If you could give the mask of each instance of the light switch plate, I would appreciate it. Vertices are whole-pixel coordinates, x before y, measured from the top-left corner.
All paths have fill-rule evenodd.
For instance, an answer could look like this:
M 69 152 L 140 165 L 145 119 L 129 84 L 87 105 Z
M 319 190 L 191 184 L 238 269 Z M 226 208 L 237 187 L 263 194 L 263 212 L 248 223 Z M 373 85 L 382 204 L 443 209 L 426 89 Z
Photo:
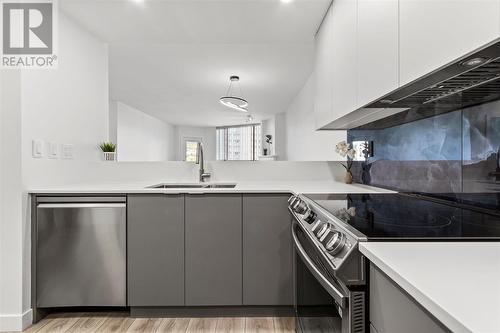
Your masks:
M 72 144 L 63 144 L 61 147 L 61 158 L 69 160 L 70 159 L 74 159 L 74 145 Z
M 44 142 L 41 140 L 34 139 L 32 142 L 32 157 L 35 158 L 43 158 L 44 156 Z
M 59 156 L 59 151 L 57 143 L 51 142 L 50 141 L 47 145 L 48 154 L 47 152 L 47 154 L 49 159 L 57 159 Z

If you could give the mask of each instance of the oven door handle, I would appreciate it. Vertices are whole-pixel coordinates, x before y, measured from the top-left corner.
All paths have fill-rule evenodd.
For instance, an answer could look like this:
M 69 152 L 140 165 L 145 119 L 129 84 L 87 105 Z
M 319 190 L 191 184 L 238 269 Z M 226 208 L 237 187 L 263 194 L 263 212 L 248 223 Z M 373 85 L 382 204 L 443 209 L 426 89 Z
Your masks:
M 318 281 L 325 289 L 335 300 L 340 307 L 345 308 L 347 301 L 347 296 L 337 288 L 329 281 L 324 276 L 317 268 L 314 263 L 309 257 L 303 248 L 298 239 L 295 232 L 295 227 L 299 227 L 295 222 L 292 228 L 292 235 L 294 242 L 295 248 L 297 252 L 305 264 Z

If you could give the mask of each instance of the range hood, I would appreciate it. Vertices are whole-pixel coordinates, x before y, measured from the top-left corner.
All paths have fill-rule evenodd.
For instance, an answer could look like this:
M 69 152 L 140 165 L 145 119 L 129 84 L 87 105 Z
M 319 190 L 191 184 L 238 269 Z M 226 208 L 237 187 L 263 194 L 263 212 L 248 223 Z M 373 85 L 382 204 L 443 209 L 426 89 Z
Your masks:
M 388 94 L 377 100 L 338 119 L 321 129 L 381 129 L 473 106 L 500 99 L 500 39 L 490 44 L 451 63 Z

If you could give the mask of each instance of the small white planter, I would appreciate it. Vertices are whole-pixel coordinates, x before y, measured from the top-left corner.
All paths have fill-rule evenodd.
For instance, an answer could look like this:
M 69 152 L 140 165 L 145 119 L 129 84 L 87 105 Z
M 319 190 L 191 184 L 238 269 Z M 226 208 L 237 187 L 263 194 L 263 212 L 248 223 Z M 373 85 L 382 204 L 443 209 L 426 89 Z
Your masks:
M 105 161 L 116 161 L 116 152 L 104 152 L 102 154 L 104 162 Z

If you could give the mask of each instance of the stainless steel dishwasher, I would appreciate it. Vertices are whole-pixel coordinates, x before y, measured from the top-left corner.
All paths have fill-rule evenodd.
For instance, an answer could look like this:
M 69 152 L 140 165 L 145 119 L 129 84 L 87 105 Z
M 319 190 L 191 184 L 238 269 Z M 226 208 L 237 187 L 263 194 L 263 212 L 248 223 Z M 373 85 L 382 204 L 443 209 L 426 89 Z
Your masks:
M 37 197 L 36 248 L 36 304 L 38 308 L 80 306 L 126 306 L 126 197 Z

